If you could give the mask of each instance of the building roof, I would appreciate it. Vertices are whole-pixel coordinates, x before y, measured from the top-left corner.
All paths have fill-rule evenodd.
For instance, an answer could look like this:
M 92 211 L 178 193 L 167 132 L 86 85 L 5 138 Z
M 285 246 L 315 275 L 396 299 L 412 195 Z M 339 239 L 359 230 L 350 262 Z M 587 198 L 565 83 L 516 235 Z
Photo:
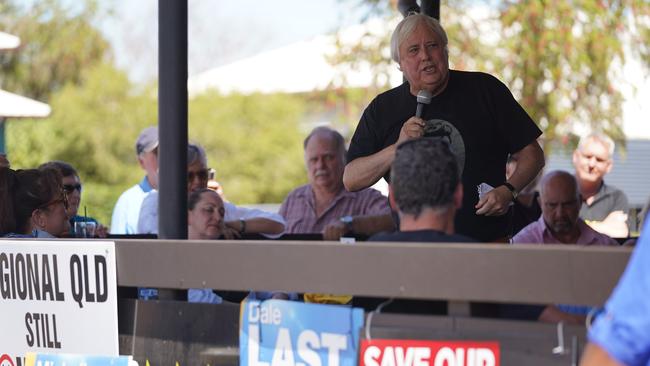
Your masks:
M 642 207 L 647 203 L 650 196 L 650 140 L 644 139 L 632 139 L 627 141 L 625 155 L 623 156 L 618 148 L 614 154 L 614 163 L 612 171 L 605 178 L 606 183 L 622 190 L 627 196 L 630 203 L 631 207 Z M 572 155 L 570 152 L 562 152 L 558 151 L 553 153 L 547 157 L 545 171 L 562 170 L 573 172 Z

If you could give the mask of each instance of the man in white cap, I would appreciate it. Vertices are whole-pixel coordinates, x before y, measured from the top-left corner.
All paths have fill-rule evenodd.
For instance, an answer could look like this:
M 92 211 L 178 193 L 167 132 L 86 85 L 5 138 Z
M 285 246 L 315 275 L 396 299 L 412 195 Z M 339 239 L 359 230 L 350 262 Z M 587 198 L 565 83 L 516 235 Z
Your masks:
M 136 234 L 137 232 L 139 214 L 142 202 L 147 193 L 154 189 L 157 189 L 158 179 L 158 127 L 147 127 L 139 135 L 136 142 L 136 151 L 138 160 L 141 167 L 146 173 L 145 177 L 137 184 L 122 193 L 117 202 L 114 208 L 111 223 L 110 234 Z

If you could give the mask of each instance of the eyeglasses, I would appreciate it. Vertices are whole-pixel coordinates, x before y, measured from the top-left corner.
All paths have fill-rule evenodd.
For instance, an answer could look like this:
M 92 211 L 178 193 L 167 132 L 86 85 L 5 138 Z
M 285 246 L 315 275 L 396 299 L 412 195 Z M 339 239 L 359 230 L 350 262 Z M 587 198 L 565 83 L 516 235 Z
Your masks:
M 208 179 L 209 171 L 208 169 L 203 169 L 196 172 L 190 171 L 188 173 L 188 182 L 192 182 L 195 178 L 195 177 L 199 179 L 200 180 L 206 180 Z
M 62 190 L 61 195 L 61 196 L 46 203 L 38 207 L 38 209 L 44 209 L 50 206 L 61 202 L 66 210 L 68 210 L 69 206 L 67 194 L 65 190 Z
M 72 194 L 74 191 L 75 190 L 79 191 L 80 194 L 82 190 L 82 185 L 79 183 L 75 184 L 71 184 L 73 185 L 65 184 L 63 186 L 63 190 L 68 194 Z

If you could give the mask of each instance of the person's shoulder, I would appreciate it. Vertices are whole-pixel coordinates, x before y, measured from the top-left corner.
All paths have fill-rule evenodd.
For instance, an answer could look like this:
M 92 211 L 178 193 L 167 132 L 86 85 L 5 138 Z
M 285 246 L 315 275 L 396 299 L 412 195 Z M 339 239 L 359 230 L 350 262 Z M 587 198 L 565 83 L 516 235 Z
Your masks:
M 627 200 L 627 196 L 624 191 L 623 191 L 615 186 L 604 183 L 603 184 L 603 189 L 605 193 L 619 197 L 625 197 Z
M 408 83 L 404 82 L 398 86 L 383 92 L 377 95 L 373 100 L 371 104 L 381 103 L 389 100 L 393 100 L 396 98 L 402 97 L 409 94 L 409 88 Z
M 460 234 L 452 234 L 450 235 L 446 235 L 445 238 L 450 240 L 447 242 L 464 243 L 475 243 L 479 242 L 477 240 L 467 236 Z
M 450 70 L 450 79 L 453 83 L 460 84 L 470 84 L 474 86 L 480 85 L 486 87 L 505 87 L 505 84 L 495 76 L 491 74 L 479 71 L 470 71 Z
M 470 71 L 454 70 L 450 70 L 450 78 L 461 80 L 468 80 L 472 81 L 481 80 L 499 80 L 494 76 L 488 73 L 479 71 Z
M 141 188 L 140 188 L 139 184 L 135 184 L 127 189 L 122 193 L 118 199 L 118 201 L 124 199 L 128 199 L 132 196 L 136 194 L 141 194 L 143 193 Z
M 399 237 L 400 232 L 382 232 L 373 235 L 369 237 L 367 241 L 380 242 L 391 242 L 403 240 Z
M 311 190 L 311 186 L 310 184 L 306 184 L 295 188 L 287 194 L 287 198 L 291 197 L 295 197 L 307 195 Z
M 526 226 L 513 236 L 512 240 L 512 244 L 542 244 L 542 238 L 540 234 L 541 230 L 544 229 L 539 226 L 543 224 L 540 220 L 536 220 Z
M 398 242 L 419 242 L 442 243 L 476 243 L 476 240 L 460 234 L 446 234 L 438 231 L 430 230 L 418 230 L 416 231 L 399 231 L 387 233 L 379 233 L 369 238 L 369 241 Z

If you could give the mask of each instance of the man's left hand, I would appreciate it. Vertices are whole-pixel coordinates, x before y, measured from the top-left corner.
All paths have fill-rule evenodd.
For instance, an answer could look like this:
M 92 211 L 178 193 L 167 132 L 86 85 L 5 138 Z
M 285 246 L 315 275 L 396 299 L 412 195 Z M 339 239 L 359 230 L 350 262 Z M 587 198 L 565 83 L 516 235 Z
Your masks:
M 345 235 L 347 229 L 345 224 L 340 222 L 334 222 L 329 224 L 324 228 L 323 233 L 323 240 L 328 241 L 339 241 L 341 237 Z
M 479 201 L 475 207 L 477 209 L 476 214 L 478 215 L 493 216 L 500 216 L 506 214 L 513 196 L 509 189 L 502 185 L 493 189 L 484 195 Z

